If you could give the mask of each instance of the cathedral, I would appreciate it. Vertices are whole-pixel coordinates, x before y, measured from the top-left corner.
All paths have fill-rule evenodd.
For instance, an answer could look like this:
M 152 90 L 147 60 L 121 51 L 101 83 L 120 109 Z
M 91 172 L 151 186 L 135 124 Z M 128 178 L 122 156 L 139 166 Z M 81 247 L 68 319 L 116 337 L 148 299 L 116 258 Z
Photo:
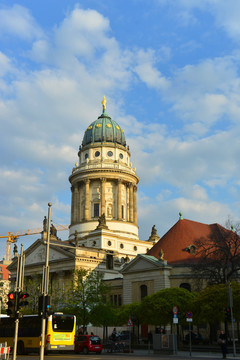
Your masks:
M 105 281 L 123 277 L 121 272 L 122 268 L 139 254 L 146 254 L 159 239 L 155 227 L 147 241 L 139 240 L 137 218 L 137 187 L 139 179 L 131 161 L 131 153 L 126 141 L 124 130 L 107 114 L 106 105 L 106 98 L 104 97 L 102 103 L 102 114 L 87 127 L 79 147 L 78 156 L 79 161 L 75 165 L 69 177 L 71 188 L 71 216 L 68 240 L 62 241 L 57 236 L 56 232 L 51 226 L 49 264 L 50 268 L 50 284 L 57 283 L 62 286 L 73 277 L 74 270 L 82 268 L 103 272 Z M 47 236 L 45 219 L 41 238 L 35 241 L 25 252 L 25 278 L 41 275 L 45 259 L 45 243 Z M 16 277 L 16 270 L 17 258 L 15 257 L 8 268 L 11 272 L 12 280 Z
M 162 289 L 170 287 L 184 287 L 190 291 L 195 290 L 194 279 L 191 273 L 191 265 L 201 260 L 198 256 L 195 241 L 201 238 L 207 239 L 221 236 L 223 239 L 232 232 L 216 224 L 209 225 L 185 219 L 180 212 L 180 217 L 174 226 L 160 239 L 154 225 L 148 240 L 139 240 L 137 218 L 137 189 L 139 178 L 131 161 L 131 153 L 126 141 L 124 130 L 107 114 L 105 96 L 102 102 L 102 114 L 88 126 L 84 133 L 78 153 L 78 160 L 68 178 L 71 185 L 71 216 L 68 241 L 59 239 L 53 225 L 51 228 L 49 261 L 50 273 L 50 288 L 58 287 L 59 291 L 64 289 L 65 284 L 72 280 L 75 270 L 83 268 L 91 271 L 95 270 L 104 274 L 104 280 L 110 284 L 112 289 L 111 300 L 114 305 L 129 304 Z M 45 218 L 41 238 L 35 241 L 25 252 L 25 279 L 41 276 L 45 264 L 47 231 Z M 13 284 L 16 277 L 17 256 L 7 268 L 11 273 L 11 280 Z

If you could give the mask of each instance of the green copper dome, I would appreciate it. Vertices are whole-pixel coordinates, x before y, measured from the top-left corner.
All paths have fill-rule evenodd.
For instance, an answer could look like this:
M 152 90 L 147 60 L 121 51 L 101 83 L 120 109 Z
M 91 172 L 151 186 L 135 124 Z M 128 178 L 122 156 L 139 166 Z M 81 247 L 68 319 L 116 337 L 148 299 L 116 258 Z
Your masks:
M 92 143 L 100 143 L 104 142 L 115 143 L 126 146 L 126 142 L 124 132 L 117 123 L 113 120 L 111 118 L 106 112 L 105 106 L 103 108 L 103 112 L 101 116 L 96 120 L 90 124 L 85 132 L 82 144 L 82 147 Z

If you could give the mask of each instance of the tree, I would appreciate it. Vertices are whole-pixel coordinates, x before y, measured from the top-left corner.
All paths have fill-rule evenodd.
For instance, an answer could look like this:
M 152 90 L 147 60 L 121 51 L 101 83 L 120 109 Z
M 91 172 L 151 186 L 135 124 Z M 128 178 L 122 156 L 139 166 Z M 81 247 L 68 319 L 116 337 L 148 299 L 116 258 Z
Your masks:
M 236 232 L 227 229 L 219 225 L 218 225 L 216 229 L 209 237 L 197 239 L 194 244 L 197 249 L 197 253 L 199 261 L 195 262 L 192 266 L 192 270 L 197 279 L 202 279 L 206 281 L 208 285 L 215 284 L 223 284 L 230 280 L 235 280 L 240 277 L 239 273 L 240 267 L 240 238 Z
M 32 277 L 27 279 L 24 284 L 24 292 L 26 291 L 29 295 L 28 301 L 28 305 L 26 309 L 23 309 L 23 313 L 34 314 L 38 313 L 38 301 L 40 293 L 40 289 L 42 281 L 42 277 L 40 275 L 34 274 Z
M 109 291 L 109 287 L 103 282 L 103 273 L 95 271 L 90 272 L 89 270 L 81 268 L 83 269 L 76 270 L 74 274 L 74 279 L 69 289 L 68 294 L 68 307 L 69 311 L 73 312 L 77 317 L 77 321 L 78 325 L 82 325 L 85 329 L 90 321 L 90 312 L 96 305 L 104 303 L 106 298 L 107 292 Z
M 229 301 L 228 284 L 220 284 L 218 285 L 213 285 L 209 286 L 200 292 L 193 302 L 192 307 L 194 315 L 194 323 L 199 325 L 208 324 L 210 325 L 210 340 L 216 339 L 217 330 L 219 327 L 219 323 L 225 321 L 225 310 L 229 305 Z M 238 321 L 240 320 L 240 310 L 238 305 L 240 302 L 240 284 L 233 282 L 231 285 L 232 289 L 233 305 L 233 315 L 235 320 Z
M 115 326 L 117 323 L 117 308 L 113 307 L 111 304 L 107 303 L 99 303 L 92 308 L 89 315 L 90 321 L 91 322 L 93 326 L 103 326 L 103 339 L 104 343 L 105 341 L 108 336 L 108 334 L 107 330 L 108 326 Z
M 141 304 L 141 322 L 154 325 L 162 325 L 164 326 L 172 322 L 173 314 L 173 306 L 177 306 L 180 314 L 183 314 L 190 310 L 191 310 L 191 304 L 196 295 L 195 293 L 192 293 L 185 289 L 181 288 L 168 288 L 161 290 L 152 295 L 148 296 L 144 298 Z
M 0 282 L 0 304 L 1 308 L 0 309 L 0 313 L 5 311 L 7 307 L 6 302 L 7 304 L 8 299 L 7 295 L 10 291 L 10 281 L 8 280 L 3 280 L 1 281 Z
M 224 309 L 229 305 L 228 300 L 228 286 L 225 284 L 221 284 L 219 285 L 215 285 L 209 286 L 200 292 L 193 302 L 194 322 L 200 325 L 208 323 L 213 324 L 217 322 L 224 321 Z

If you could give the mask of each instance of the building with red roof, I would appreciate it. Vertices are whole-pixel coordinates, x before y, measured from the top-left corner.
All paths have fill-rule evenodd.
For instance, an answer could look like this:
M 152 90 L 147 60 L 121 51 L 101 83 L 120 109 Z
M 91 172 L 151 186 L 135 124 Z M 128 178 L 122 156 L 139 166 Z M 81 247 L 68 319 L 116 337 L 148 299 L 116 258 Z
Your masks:
M 1 305 L 2 309 L 6 308 L 6 303 L 8 299 L 7 296 L 10 290 L 10 273 L 7 268 L 7 265 L 1 264 L 0 262 L 0 293 Z
M 0 264 L 0 280 L 9 280 L 9 277 L 10 273 L 7 268 L 7 265 Z
M 237 237 L 237 240 L 240 244 L 240 239 L 238 235 L 231 230 L 229 230 L 216 223 L 212 224 L 205 224 L 183 218 L 180 212 L 180 217 L 176 224 L 173 225 L 168 231 L 147 253 L 147 255 L 153 256 L 158 259 L 163 258 L 163 257 L 172 268 L 170 278 L 171 287 L 184 287 L 191 290 L 193 283 L 193 276 L 190 268 L 194 263 L 196 264 L 200 261 L 202 261 L 202 253 L 198 247 L 197 243 L 210 243 L 214 248 L 214 243 L 219 242 L 225 243 L 227 238 L 233 237 Z

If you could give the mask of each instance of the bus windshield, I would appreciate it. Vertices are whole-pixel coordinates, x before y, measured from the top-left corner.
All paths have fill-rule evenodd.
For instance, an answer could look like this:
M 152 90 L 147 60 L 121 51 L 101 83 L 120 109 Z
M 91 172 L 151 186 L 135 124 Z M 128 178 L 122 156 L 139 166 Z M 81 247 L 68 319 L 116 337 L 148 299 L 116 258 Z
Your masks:
M 69 315 L 53 315 L 52 318 L 52 328 L 54 332 L 71 332 L 73 331 L 74 323 L 74 316 Z

